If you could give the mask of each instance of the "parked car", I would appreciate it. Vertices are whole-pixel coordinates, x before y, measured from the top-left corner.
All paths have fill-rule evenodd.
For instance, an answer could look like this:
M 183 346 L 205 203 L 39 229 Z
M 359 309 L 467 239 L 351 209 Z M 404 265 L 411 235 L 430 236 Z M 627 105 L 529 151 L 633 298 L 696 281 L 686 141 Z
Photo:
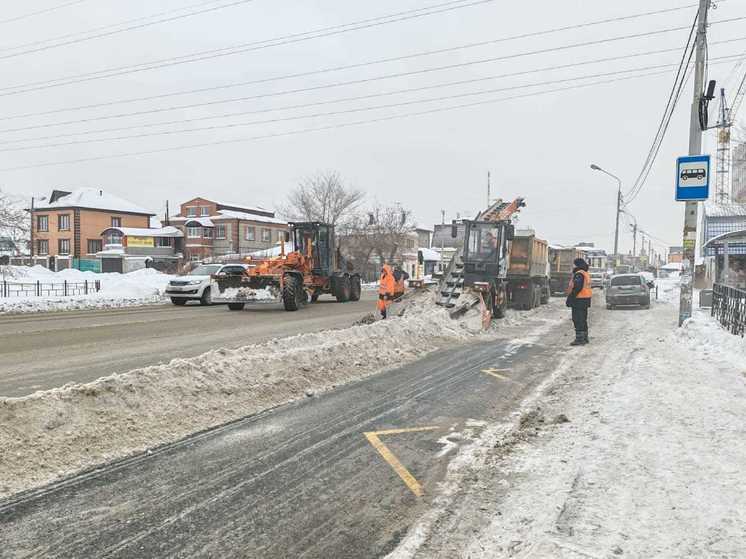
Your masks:
M 645 277 L 640 274 L 622 274 L 613 276 L 610 281 L 605 293 L 606 305 L 607 309 L 612 309 L 617 306 L 630 306 L 628 305 L 640 306 L 646 309 L 650 307 L 650 287 Z
M 241 275 L 247 267 L 240 264 L 201 264 L 186 275 L 170 281 L 166 289 L 166 293 L 174 305 L 184 305 L 189 301 L 199 301 L 201 305 L 208 305 L 212 304 L 211 276 L 216 274 L 233 275 Z
M 598 287 L 603 289 L 605 284 L 606 278 L 606 273 L 602 270 L 597 270 L 591 269 L 590 273 L 591 281 L 591 287 L 594 288 Z

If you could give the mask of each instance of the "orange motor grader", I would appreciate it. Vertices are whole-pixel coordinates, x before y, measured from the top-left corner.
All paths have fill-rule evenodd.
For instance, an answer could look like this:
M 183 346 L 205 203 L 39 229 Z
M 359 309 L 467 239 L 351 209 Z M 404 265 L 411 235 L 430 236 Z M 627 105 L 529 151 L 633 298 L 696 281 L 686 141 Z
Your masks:
M 267 258 L 246 257 L 243 262 L 248 267 L 244 273 L 236 276 L 218 275 L 212 277 L 218 288 L 218 294 L 212 298 L 214 302 L 227 303 L 230 310 L 242 310 L 246 304 L 282 302 L 286 311 L 296 311 L 310 301 L 315 302 L 321 294 L 332 294 L 339 302 L 358 301 L 361 295 L 361 278 L 341 258 L 333 225 L 317 222 L 299 222 L 290 224 L 293 251 L 287 252 L 284 240 L 281 244 L 279 256 Z

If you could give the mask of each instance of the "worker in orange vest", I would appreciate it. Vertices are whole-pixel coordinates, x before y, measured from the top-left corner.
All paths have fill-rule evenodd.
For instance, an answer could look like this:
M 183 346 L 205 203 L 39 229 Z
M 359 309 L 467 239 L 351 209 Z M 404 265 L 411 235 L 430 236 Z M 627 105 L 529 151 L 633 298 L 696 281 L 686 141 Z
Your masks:
M 387 312 L 395 293 L 395 281 L 393 272 L 391 268 L 387 263 L 382 268 L 379 283 L 379 297 L 377 307 L 383 319 L 387 319 Z
M 588 311 L 591 305 L 592 294 L 591 281 L 588 264 L 581 258 L 576 258 L 574 262 L 573 274 L 568 286 L 567 291 L 568 295 L 566 305 L 572 309 L 572 319 L 574 326 L 576 335 L 575 339 L 570 345 L 577 346 L 589 343 L 588 330 Z
M 409 274 L 403 270 L 400 266 L 396 266 L 393 271 L 394 278 L 395 282 L 395 289 L 394 298 L 397 299 L 401 297 L 405 294 L 406 288 L 406 282 L 409 278 Z

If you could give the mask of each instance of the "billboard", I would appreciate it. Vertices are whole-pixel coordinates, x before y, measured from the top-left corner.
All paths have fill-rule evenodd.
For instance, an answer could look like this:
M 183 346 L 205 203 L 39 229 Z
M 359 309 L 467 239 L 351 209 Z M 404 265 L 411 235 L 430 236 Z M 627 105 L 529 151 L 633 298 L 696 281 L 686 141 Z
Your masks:
M 127 246 L 135 248 L 151 248 L 155 247 L 154 237 L 138 236 L 127 236 Z

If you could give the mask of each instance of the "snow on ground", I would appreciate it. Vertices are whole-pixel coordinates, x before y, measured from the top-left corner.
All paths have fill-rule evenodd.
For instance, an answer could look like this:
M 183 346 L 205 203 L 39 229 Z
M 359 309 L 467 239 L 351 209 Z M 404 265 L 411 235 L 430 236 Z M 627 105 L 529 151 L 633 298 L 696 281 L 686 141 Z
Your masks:
M 0 298 L 0 314 L 11 313 L 46 312 L 51 311 L 110 308 L 160 303 L 166 301 L 164 294 L 167 283 L 173 276 L 150 269 L 143 269 L 124 274 L 114 273 L 98 273 L 69 269 L 53 272 L 39 265 L 32 267 L 4 266 L 1 274 L 10 283 L 34 283 L 38 281 L 43 283 L 88 282 L 100 281 L 101 290 L 87 295 L 55 296 L 14 296 L 7 298 Z
M 649 311 L 628 310 L 606 311 L 596 305 L 592 319 L 591 345 L 569 352 L 515 425 L 487 425 L 482 440 L 463 452 L 473 455 L 462 461 L 458 479 L 465 480 L 456 489 L 453 472 L 443 485 L 447 503 L 437 503 L 407 537 L 391 557 L 521 557 L 525 558 L 648 557 L 742 557 L 746 548 L 746 442 L 746 340 L 727 333 L 701 309 L 680 329 L 676 328 L 677 305 L 661 301 Z M 675 281 L 665 290 L 677 304 Z
M 391 308 L 392 319 L 336 330 L 305 334 L 235 349 L 218 349 L 194 358 L 173 360 L 169 363 L 105 377 L 88 384 L 67 386 L 18 398 L 0 398 L 0 497 L 22 489 L 43 484 L 73 472 L 182 438 L 187 435 L 355 380 L 418 359 L 439 348 L 509 335 L 511 326 L 530 320 L 540 329 L 557 322 L 557 303 L 524 313 L 510 313 L 510 319 L 482 333 L 479 313 L 476 308 L 457 320 L 451 319 L 445 310 L 434 305 L 431 291 L 409 295 L 407 303 L 395 303 Z

